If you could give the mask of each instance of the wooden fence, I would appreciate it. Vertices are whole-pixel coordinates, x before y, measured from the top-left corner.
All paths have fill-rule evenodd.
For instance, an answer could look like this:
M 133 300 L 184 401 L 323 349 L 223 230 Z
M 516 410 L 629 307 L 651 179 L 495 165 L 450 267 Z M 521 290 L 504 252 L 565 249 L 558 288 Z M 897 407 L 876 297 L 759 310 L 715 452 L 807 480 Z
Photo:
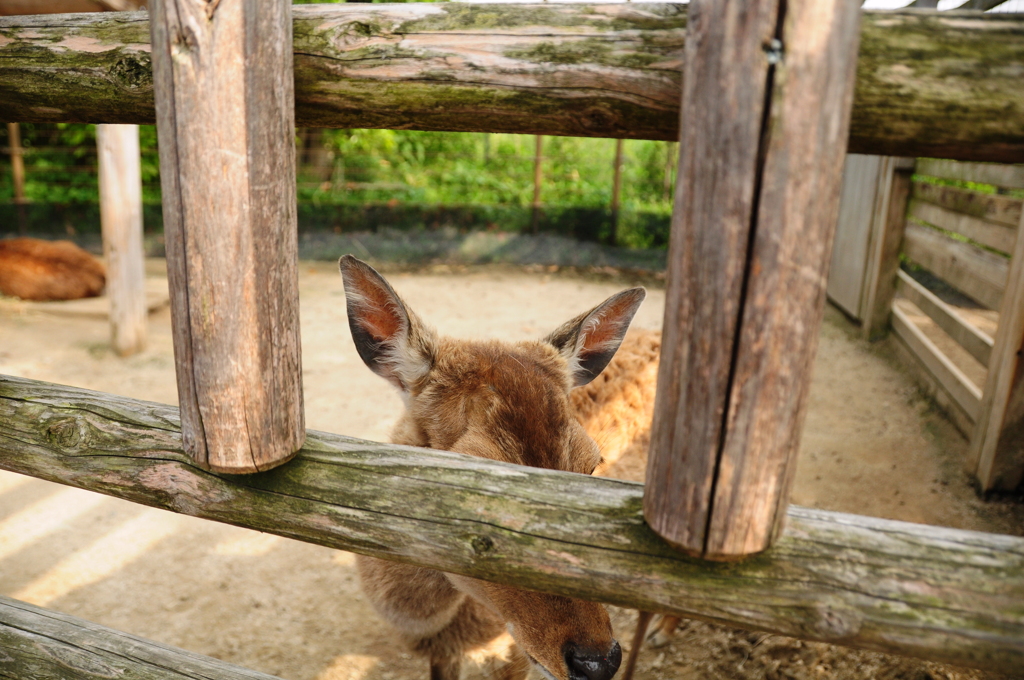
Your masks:
M 444 452 L 370 442 L 310 431 L 303 450 L 288 464 L 255 476 L 222 476 L 200 469 L 184 451 L 178 410 L 174 407 L 17 378 L 0 378 L 0 443 L 19 455 L 3 457 L 7 469 L 160 508 L 337 548 L 520 586 L 794 636 L 1008 672 L 1024 666 L 1024 539 L 792 507 L 788 511 L 786 531 L 771 549 L 747 561 L 720 563 L 690 557 L 666 545 L 644 520 L 642 509 L 644 486 L 635 483 L 523 467 Z
M 860 15 L 857 0 L 754 0 L 743 4 L 696 0 L 689 5 L 553 6 L 426 4 L 298 9 L 294 24 L 286 3 L 197 3 L 161 0 L 152 3 L 149 43 L 141 15 L 0 21 L 2 118 L 142 122 L 158 120 L 180 418 L 166 407 L 6 379 L 0 466 L 142 502 L 361 552 L 549 591 L 988 668 L 1014 670 L 1024 662 L 1021 540 L 793 510 L 787 504 L 820 322 L 847 140 L 874 152 L 1006 161 L 1024 150 L 1024 111 L 1016 68 L 1024 62 L 1023 19 L 910 12 Z M 681 140 L 658 395 L 646 487 L 460 458 L 452 454 L 347 444 L 311 433 L 304 452 L 295 263 L 293 113 L 305 124 L 674 138 Z M 387 509 L 399 487 L 418 502 Z M 271 472 L 231 479 L 198 469 L 238 472 Z M 715 565 L 701 559 L 750 559 Z
M 1021 388 L 1019 352 L 1024 344 L 1022 321 L 1024 240 L 1020 238 L 1023 199 L 1008 194 L 1024 188 L 1024 166 L 965 163 L 959 161 L 861 156 L 847 160 L 841 216 L 829 295 L 850 314 L 862 320 L 867 335 L 876 337 L 891 324 L 898 350 L 922 386 L 937 400 L 960 430 L 973 441 L 968 467 L 984 489 L 1013 490 L 1024 480 L 1024 434 L 1021 430 Z M 913 271 L 924 271 L 930 279 L 915 280 Z M 901 257 L 911 271 L 898 271 Z M 970 184 L 990 185 L 985 192 Z M 911 172 L 922 178 L 912 182 Z

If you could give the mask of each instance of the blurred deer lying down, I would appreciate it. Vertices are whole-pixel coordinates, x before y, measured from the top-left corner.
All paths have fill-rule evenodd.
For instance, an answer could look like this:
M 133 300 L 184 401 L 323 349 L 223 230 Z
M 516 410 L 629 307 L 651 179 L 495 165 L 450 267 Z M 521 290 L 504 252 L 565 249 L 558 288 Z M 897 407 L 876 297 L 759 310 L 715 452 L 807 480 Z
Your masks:
M 84 250 L 69 241 L 48 241 L 31 238 L 0 239 L 0 293 L 26 300 L 41 301 L 67 300 L 98 296 L 102 293 L 105 283 L 105 269 L 103 263 Z
M 649 426 L 650 414 L 624 432 L 620 422 L 644 400 L 634 385 L 623 393 L 628 397 L 601 403 L 601 388 L 586 389 L 613 362 L 609 374 L 628 374 L 636 366 L 617 365 L 612 361 L 646 292 L 641 288 L 628 289 L 564 324 L 542 340 L 521 342 L 457 340 L 438 336 L 414 314 L 375 270 L 349 255 L 339 261 L 346 291 L 349 324 L 356 347 L 366 365 L 401 391 L 407 408 L 391 434 L 394 443 L 448 450 L 518 464 L 590 474 L 603 462 L 593 435 L 605 428 L 615 431 L 617 447 Z M 598 604 L 500 585 L 424 568 L 360 556 L 358 563 L 364 590 L 372 604 L 414 650 L 429 659 L 431 680 L 458 680 L 463 656 L 485 647 L 508 631 L 515 644 L 508 650 L 508 662 L 495 672 L 495 677 L 510 680 L 525 678 L 532 663 L 545 677 L 560 680 L 609 680 L 617 671 L 622 657 L 605 608 Z M 648 360 L 624 356 L 638 365 L 658 356 L 655 333 L 636 337 Z M 581 422 L 594 426 L 589 434 Z M 646 367 L 636 379 L 648 375 Z

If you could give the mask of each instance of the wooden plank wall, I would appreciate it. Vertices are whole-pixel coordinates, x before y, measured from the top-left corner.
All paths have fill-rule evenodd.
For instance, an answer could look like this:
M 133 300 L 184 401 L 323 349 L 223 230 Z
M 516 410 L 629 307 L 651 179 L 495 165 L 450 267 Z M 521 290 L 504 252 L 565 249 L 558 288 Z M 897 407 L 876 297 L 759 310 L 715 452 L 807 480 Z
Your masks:
M 945 403 L 954 421 L 972 440 L 972 454 L 968 465 L 984 489 L 1015 489 L 1024 478 L 1024 415 L 1019 352 L 1024 344 L 1024 274 L 1020 272 L 1024 255 L 1024 238 L 1020 238 L 1024 199 L 1010 195 L 1008 190 L 1024 189 L 1024 166 L 966 163 L 946 160 L 919 159 L 917 173 L 940 181 L 913 181 L 903 251 L 912 263 L 923 268 L 990 310 L 999 310 L 999 324 L 995 339 L 972 324 L 959 312 L 901 271 L 897 283 L 901 297 L 914 305 L 988 370 L 984 388 L 971 381 L 902 311 L 903 300 L 893 306 L 893 329 L 906 350 L 923 371 L 922 381 L 941 394 L 939 403 Z M 967 183 L 995 185 L 997 193 L 977 191 Z M 942 184 L 947 179 L 962 186 Z

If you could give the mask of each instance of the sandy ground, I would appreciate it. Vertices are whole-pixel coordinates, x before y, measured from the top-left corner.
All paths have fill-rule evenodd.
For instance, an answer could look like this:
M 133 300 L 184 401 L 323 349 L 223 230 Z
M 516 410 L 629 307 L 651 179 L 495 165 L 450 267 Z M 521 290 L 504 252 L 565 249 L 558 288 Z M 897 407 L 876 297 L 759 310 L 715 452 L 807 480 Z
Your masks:
M 147 637 L 295 680 L 418 680 L 427 676 L 425 664 L 400 648 L 360 594 L 352 555 L 152 509 L 0 471 L 0 593 Z M 979 501 L 961 470 L 967 442 L 931 407 L 889 357 L 885 344 L 867 346 L 841 314 L 830 309 L 823 328 L 792 502 L 802 505 L 947 526 L 1017 534 L 1024 532 L 1024 511 L 1018 503 Z M 539 269 L 437 267 L 415 273 L 394 273 L 388 276 L 414 309 L 443 332 L 456 336 L 536 338 L 632 281 L 587 278 Z M 28 312 L 20 302 L 0 300 L 0 372 L 176 404 L 168 311 L 152 314 L 148 349 L 133 358 L 119 359 L 108 349 L 106 322 Z M 666 647 L 643 650 L 637 678 L 970 678 L 995 677 L 922 662 L 749 633 L 693 622 Z M 300 277 L 304 376 L 308 427 L 384 440 L 401 407 L 397 395 L 359 362 L 347 330 L 341 280 L 331 263 L 303 263 Z M 647 328 L 660 327 L 664 293 L 653 289 L 634 324 Z M 636 613 L 614 610 L 617 635 L 627 648 Z M 160 277 L 161 262 L 150 261 L 150 276 Z

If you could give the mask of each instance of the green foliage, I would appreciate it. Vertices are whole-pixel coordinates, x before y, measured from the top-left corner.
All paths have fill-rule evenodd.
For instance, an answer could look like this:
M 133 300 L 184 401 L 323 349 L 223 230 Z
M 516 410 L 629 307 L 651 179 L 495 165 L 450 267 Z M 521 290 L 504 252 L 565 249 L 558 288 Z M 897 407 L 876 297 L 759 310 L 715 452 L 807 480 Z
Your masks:
M 312 187 L 303 182 L 299 198 L 319 202 L 360 202 L 393 201 L 425 203 L 527 206 L 533 202 L 536 137 L 507 134 L 425 132 L 393 130 L 332 130 L 325 133 L 325 143 L 334 155 L 331 180 Z M 615 140 L 562 137 L 544 137 L 542 151 L 542 184 L 540 201 L 545 206 L 602 208 L 610 206 L 615 148 Z M 624 143 L 622 207 L 666 214 L 672 209 L 664 189 L 667 143 L 637 140 Z
M 97 157 L 94 125 L 74 123 L 42 124 L 23 123 L 20 127 L 26 178 L 25 194 L 30 203 L 57 204 L 98 203 Z M 140 126 L 141 165 L 144 202 L 156 203 L 160 201 L 159 178 L 159 166 L 155 125 Z M 0 203 L 10 202 L 13 197 L 13 185 L 9 154 L 4 153 L 0 166 Z M 0 146 L 9 147 L 7 127 L 0 128 Z
M 410 206 L 409 224 L 431 218 L 435 206 L 472 207 L 466 214 L 486 217 L 492 207 L 495 217 L 474 226 L 517 230 L 531 228 L 530 208 L 533 203 L 536 136 L 503 134 L 427 132 L 398 130 L 356 129 L 348 130 L 298 131 L 297 137 L 299 165 L 298 200 L 316 209 L 299 214 L 330 215 L 330 206 Z M 611 234 L 611 198 L 616 140 L 545 136 L 542 143 L 541 228 L 574 233 L 583 238 L 607 240 Z M 26 170 L 26 195 L 32 205 L 95 205 L 98 200 L 95 126 L 82 124 L 23 124 L 21 128 Z M 627 247 L 655 247 L 664 245 L 671 204 L 665 181 L 666 169 L 675 167 L 674 144 L 629 139 L 624 146 L 617 242 Z M 155 126 L 140 127 L 144 202 L 152 206 L 160 203 L 159 166 Z M 7 154 L 0 157 L 0 204 L 9 204 L 14 193 Z

